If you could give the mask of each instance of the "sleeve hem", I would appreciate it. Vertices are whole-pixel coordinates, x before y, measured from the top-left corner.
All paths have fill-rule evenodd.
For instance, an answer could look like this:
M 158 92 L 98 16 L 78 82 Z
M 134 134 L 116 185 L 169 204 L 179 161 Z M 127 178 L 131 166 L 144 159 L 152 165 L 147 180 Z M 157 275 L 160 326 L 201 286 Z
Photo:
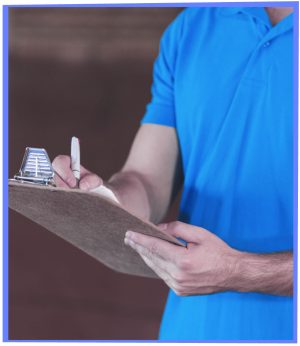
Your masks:
M 152 107 L 148 107 L 148 108 L 145 114 L 140 123 L 143 124 L 149 123 L 168 126 L 176 128 L 175 114 L 174 113 L 169 107 L 154 107 L 151 105 Z

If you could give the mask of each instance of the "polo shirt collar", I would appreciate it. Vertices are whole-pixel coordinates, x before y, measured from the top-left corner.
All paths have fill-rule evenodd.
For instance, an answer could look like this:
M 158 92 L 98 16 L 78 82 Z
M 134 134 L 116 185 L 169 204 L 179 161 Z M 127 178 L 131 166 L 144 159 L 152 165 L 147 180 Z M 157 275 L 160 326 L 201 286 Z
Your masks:
M 269 27 L 273 26 L 272 25 L 272 23 L 271 23 L 268 15 L 264 7 L 244 7 L 240 9 L 242 10 L 241 11 L 261 21 Z
M 225 16 L 231 16 L 236 14 L 243 13 L 251 16 L 252 17 L 257 19 L 264 23 L 269 29 L 273 28 L 274 29 L 276 28 L 275 32 L 283 32 L 288 30 L 292 28 L 293 26 L 293 14 L 289 15 L 285 18 L 278 24 L 274 27 L 273 27 L 268 15 L 264 7 L 223 7 L 221 13 Z
M 244 13 L 258 19 L 268 26 L 271 26 L 271 24 L 267 13 L 263 7 L 225 7 L 223 8 L 222 9 L 222 14 L 225 16 L 230 16 L 241 13 Z

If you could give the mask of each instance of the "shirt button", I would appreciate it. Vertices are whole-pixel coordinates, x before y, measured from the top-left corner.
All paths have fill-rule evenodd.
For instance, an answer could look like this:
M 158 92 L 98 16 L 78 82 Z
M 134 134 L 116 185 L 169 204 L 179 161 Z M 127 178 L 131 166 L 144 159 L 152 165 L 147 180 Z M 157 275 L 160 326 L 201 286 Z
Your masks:
M 263 47 L 265 48 L 270 46 L 270 41 L 268 41 L 264 43 Z

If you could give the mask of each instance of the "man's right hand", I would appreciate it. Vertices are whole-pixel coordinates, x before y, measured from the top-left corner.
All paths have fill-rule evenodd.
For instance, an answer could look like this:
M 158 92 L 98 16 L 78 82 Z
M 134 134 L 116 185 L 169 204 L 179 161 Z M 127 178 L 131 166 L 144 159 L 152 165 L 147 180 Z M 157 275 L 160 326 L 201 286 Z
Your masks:
M 120 171 L 115 173 L 105 185 L 100 177 L 81 166 L 79 188 L 83 190 L 93 190 L 100 186 L 104 185 L 113 192 L 116 198 L 123 207 L 141 218 L 156 223 L 160 222 L 166 213 L 173 198 L 180 187 L 182 182 L 180 153 L 176 130 L 171 127 L 152 124 L 144 124 L 140 128 L 135 138 L 128 157 L 125 164 Z M 69 156 L 63 155 L 58 155 L 53 162 L 53 167 L 57 174 L 55 180 L 57 187 L 72 188 L 76 187 L 76 180 L 71 169 L 71 160 Z
M 71 169 L 71 160 L 70 156 L 64 155 L 58 155 L 53 161 L 52 165 L 56 173 L 54 179 L 55 183 L 58 187 L 71 188 L 76 187 L 76 179 Z M 89 190 L 94 189 L 98 187 L 103 184 L 103 180 L 97 175 L 91 172 L 82 166 L 80 166 L 80 175 L 79 188 L 83 190 Z

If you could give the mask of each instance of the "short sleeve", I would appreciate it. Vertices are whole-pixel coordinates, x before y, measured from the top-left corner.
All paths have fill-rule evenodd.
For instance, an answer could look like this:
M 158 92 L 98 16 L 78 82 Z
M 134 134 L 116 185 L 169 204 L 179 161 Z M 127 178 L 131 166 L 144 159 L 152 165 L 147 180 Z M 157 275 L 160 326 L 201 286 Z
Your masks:
M 174 96 L 175 69 L 180 39 L 182 32 L 184 12 L 183 10 L 177 17 L 168 27 L 165 31 L 160 42 L 160 48 L 158 56 L 155 61 L 153 71 L 153 80 L 151 90 L 152 97 L 150 103 L 147 105 L 145 114 L 141 121 L 141 124 L 151 123 L 174 127 L 176 127 L 176 122 Z

